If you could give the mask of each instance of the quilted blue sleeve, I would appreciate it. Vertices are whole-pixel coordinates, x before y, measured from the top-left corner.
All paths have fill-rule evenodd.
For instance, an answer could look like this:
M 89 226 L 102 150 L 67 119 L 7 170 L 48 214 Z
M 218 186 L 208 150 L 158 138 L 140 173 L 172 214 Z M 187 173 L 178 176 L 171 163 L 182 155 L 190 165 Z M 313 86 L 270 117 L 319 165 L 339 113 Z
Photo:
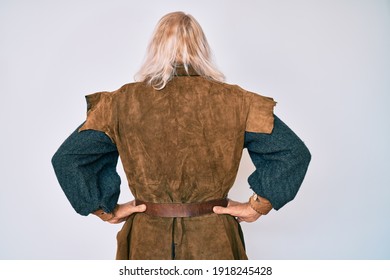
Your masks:
M 245 134 L 245 145 L 256 168 L 256 170 L 249 176 L 248 181 L 251 187 L 254 192 L 270 201 L 274 209 L 278 210 L 295 197 L 304 179 L 311 157 L 309 150 L 299 137 L 284 123 L 276 116 L 274 116 L 274 126 L 271 134 L 247 132 Z
M 74 209 L 80 214 L 85 216 L 93 212 L 98 209 L 102 209 L 108 213 L 114 209 L 118 201 L 121 181 L 116 169 L 118 158 L 118 152 L 116 146 L 106 134 L 102 132 L 94 130 L 87 130 L 78 132 L 78 129 L 67 138 L 54 155 L 52 159 L 52 163 L 59 183 Z

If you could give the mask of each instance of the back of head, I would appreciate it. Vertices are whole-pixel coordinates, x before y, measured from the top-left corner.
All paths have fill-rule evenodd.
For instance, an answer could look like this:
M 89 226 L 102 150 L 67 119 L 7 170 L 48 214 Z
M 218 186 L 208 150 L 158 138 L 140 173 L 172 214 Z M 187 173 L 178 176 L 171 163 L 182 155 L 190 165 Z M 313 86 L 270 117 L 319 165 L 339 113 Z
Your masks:
M 202 28 L 193 16 L 180 12 L 174 12 L 168 14 L 161 18 L 156 27 L 148 48 L 144 64 L 136 75 L 136 81 L 145 81 L 152 85 L 155 89 L 160 89 L 164 88 L 167 82 L 173 77 L 176 65 L 184 65 L 187 70 L 189 65 L 200 75 L 215 80 L 220 81 L 224 81 L 224 75 L 218 71 L 212 62 L 210 48 Z

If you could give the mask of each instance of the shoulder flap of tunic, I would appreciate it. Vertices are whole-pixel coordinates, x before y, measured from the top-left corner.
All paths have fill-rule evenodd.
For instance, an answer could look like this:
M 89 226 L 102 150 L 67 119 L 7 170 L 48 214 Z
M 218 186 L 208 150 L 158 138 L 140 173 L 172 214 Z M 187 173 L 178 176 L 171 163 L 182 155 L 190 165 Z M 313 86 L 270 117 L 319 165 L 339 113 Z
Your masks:
M 116 118 L 116 111 L 113 105 L 114 92 L 98 92 L 96 93 L 85 96 L 87 103 L 87 118 L 84 124 L 79 128 L 79 132 L 86 130 L 95 130 L 103 132 L 115 143 L 115 139 L 114 134 Z
M 247 92 L 249 95 L 249 109 L 247 117 L 246 126 L 246 131 L 248 132 L 265 133 L 269 134 L 273 131 L 274 120 L 273 109 L 276 103 L 272 98 L 259 95 L 251 92 Z

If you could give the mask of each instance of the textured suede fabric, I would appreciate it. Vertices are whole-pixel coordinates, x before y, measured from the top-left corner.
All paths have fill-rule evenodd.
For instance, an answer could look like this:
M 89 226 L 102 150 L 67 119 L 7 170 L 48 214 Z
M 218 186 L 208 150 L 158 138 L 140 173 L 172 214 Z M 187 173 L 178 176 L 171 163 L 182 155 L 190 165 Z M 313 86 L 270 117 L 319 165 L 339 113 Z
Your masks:
M 261 96 L 244 90 L 237 86 L 217 82 L 195 75 L 190 76 L 179 72 L 167 85 L 163 90 L 156 90 L 144 83 L 128 83 L 115 92 L 101 92 L 87 96 L 88 108 L 87 120 L 79 131 L 91 129 L 105 132 L 116 145 L 126 174 L 130 189 L 135 198 L 145 201 L 159 203 L 178 203 L 199 202 L 227 197 L 236 177 L 244 145 L 245 131 L 267 133 L 272 133 L 274 120 L 273 113 L 274 101 L 270 98 Z M 117 236 L 118 244 L 117 259 L 246 259 L 240 227 L 233 216 L 212 214 L 188 218 L 162 218 L 141 213 L 130 216 Z

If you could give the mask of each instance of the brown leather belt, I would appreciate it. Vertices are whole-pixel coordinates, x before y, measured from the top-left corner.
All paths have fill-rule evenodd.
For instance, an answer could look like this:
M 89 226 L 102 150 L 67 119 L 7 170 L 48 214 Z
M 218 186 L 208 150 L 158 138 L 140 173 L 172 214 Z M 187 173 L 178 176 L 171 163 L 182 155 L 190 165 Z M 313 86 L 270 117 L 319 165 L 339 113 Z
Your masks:
M 225 198 L 221 199 L 208 201 L 196 203 L 156 203 L 146 202 L 136 199 L 136 205 L 145 204 L 146 206 L 146 210 L 144 213 L 154 216 L 165 217 L 193 217 L 213 213 L 213 206 L 221 206 L 226 207 L 229 201 Z

